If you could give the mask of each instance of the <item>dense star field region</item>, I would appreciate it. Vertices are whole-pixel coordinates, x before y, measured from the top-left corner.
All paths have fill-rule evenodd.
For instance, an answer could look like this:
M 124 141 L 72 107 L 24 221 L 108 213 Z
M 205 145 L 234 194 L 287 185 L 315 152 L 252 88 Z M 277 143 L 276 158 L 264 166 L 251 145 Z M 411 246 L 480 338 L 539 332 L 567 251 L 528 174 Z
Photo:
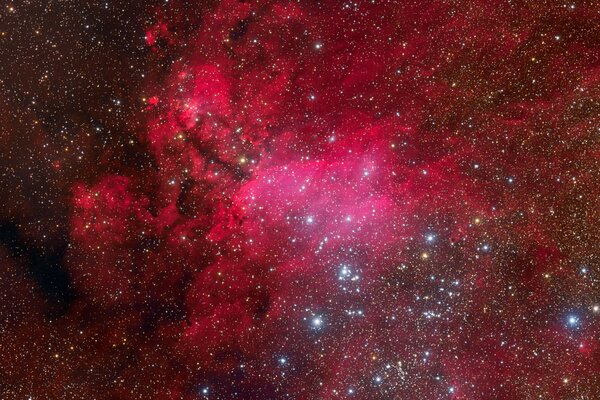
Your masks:
M 2 400 L 78 399 L 221 399 L 341 399 L 600 400 L 600 2 L 589 0 L 370 0 L 366 1 L 16 0 L 0 2 L 0 394 Z

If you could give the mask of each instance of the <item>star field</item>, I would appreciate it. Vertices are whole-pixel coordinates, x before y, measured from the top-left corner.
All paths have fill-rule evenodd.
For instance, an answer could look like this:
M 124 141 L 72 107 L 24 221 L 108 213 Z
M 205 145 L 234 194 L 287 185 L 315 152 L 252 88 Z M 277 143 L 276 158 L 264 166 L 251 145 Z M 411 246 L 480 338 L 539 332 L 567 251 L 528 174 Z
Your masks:
M 0 217 L 0 355 L 0 399 L 507 399 L 600 399 L 600 23 L 600 5 L 593 1 L 382 1 L 94 1 L 83 2 L 46 0 L 0 3 L 0 186 L 4 205 Z

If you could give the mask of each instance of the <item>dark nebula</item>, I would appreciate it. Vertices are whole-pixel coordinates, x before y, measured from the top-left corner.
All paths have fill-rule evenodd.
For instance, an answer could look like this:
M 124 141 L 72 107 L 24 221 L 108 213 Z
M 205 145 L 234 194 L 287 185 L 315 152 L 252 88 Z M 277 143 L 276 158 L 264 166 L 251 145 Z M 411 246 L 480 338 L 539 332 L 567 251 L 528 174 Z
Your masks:
M 595 1 L 454 0 L 384 1 L 108 1 L 41 0 L 7 2 L 0 9 L 0 318 L 0 399 L 307 399 L 463 399 L 467 400 L 600 399 L 600 4 Z

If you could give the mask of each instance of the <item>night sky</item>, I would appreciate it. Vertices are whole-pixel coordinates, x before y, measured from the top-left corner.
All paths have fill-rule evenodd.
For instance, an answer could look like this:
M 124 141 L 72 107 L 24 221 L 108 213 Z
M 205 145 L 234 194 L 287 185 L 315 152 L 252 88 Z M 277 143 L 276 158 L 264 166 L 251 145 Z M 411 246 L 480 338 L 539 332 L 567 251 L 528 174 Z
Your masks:
M 365 1 L 17 0 L 0 3 L 0 400 L 108 399 L 405 400 L 596 400 L 600 399 L 600 3 L 593 0 L 371 0 Z

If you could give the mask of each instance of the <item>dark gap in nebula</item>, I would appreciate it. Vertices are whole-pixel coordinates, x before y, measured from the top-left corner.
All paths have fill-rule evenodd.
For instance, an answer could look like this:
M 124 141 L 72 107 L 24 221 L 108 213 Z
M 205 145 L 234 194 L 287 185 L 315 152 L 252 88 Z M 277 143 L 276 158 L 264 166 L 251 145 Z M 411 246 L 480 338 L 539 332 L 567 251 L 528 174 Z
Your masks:
M 15 258 L 23 261 L 26 267 L 26 272 L 51 304 L 48 316 L 53 318 L 58 317 L 67 313 L 76 296 L 68 271 L 63 263 L 66 249 L 66 243 L 60 243 L 49 249 L 37 248 L 26 242 L 20 233 L 17 225 L 11 221 L 0 221 L 0 242 L 7 247 Z
M 251 19 L 247 18 L 239 21 L 235 27 L 230 31 L 229 38 L 234 41 L 237 41 L 242 39 L 246 34 L 248 30 L 248 27 L 251 22 Z

